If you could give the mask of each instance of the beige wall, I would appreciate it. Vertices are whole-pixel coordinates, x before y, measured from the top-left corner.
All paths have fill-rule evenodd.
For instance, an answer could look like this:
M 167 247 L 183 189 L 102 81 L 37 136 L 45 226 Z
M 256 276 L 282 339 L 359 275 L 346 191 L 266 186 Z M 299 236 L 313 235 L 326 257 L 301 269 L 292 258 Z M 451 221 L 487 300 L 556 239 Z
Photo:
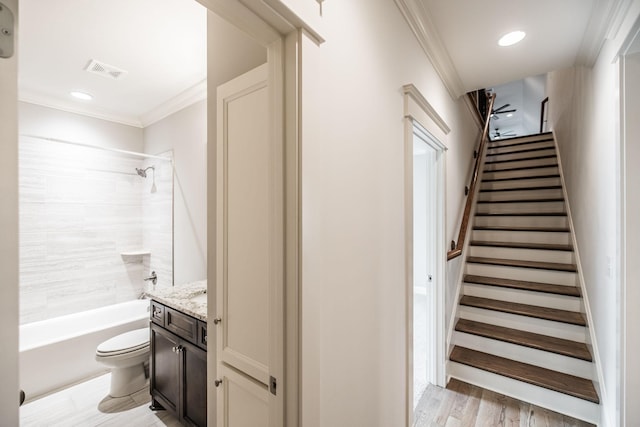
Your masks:
M 0 231 L 2 235 L 0 242 L 0 272 L 2 276 L 0 283 L 0 340 L 2 347 L 0 354 L 0 375 L 2 382 L 0 389 L 0 413 L 2 426 L 18 426 L 18 263 L 18 152 L 17 73 L 17 56 L 8 59 L 0 58 L 0 116 L 2 120 L 0 127 L 0 195 L 2 199 L 0 206 Z M 18 16 L 18 0 L 3 0 L 3 4 L 7 6 L 13 11 L 17 28 Z
M 139 152 L 143 152 L 143 128 L 121 124 L 87 116 L 25 102 L 19 102 L 19 108 L 20 134 L 45 137 L 86 144 L 94 146 Z
M 585 299 L 590 309 L 590 326 L 600 368 L 599 379 L 603 425 L 619 425 L 620 383 L 628 380 L 620 371 L 620 337 L 622 297 L 620 262 L 621 237 L 620 232 L 621 205 L 620 182 L 620 62 L 615 59 L 640 11 L 640 2 L 634 3 L 616 36 L 606 41 L 593 68 L 577 67 L 550 73 L 547 82 L 547 91 L 549 98 L 549 122 L 557 138 L 575 232 L 586 292 Z
M 206 268 L 207 240 L 206 206 L 207 184 L 207 107 L 205 99 L 171 115 L 151 125 L 144 129 L 144 152 L 156 155 L 172 149 L 174 162 L 174 284 L 178 285 L 207 278 Z
M 302 418 L 304 427 L 333 426 L 404 426 L 406 413 L 406 354 L 404 153 L 403 84 L 414 83 L 452 130 L 443 142 L 449 149 L 446 154 L 447 219 L 445 236 L 448 241 L 455 237 L 462 208 L 464 183 L 469 172 L 477 128 L 464 102 L 452 99 L 392 1 L 353 0 L 346 2 L 325 2 L 323 14 L 326 42 L 319 47 L 303 36 L 302 55 Z M 450 298 L 445 317 L 450 315 L 454 299 Z

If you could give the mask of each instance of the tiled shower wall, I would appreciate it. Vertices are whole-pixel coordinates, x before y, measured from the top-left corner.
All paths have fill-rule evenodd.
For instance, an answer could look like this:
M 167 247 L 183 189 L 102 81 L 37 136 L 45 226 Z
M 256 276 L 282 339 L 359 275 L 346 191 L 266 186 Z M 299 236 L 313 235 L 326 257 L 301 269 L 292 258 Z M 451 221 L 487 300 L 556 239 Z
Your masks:
M 162 278 L 159 286 L 172 284 L 165 278 L 172 275 L 172 262 L 165 254 L 172 251 L 172 238 L 166 227 L 171 224 L 171 179 L 166 174 L 172 170 L 171 162 L 158 159 L 152 160 L 160 172 L 156 177 L 157 192 L 151 194 L 152 173 L 145 180 L 136 174 L 135 168 L 145 166 L 150 161 L 109 151 L 21 136 L 19 159 L 20 234 L 20 323 L 23 324 L 117 303 L 137 298 L 147 285 L 142 279 L 154 268 Z M 127 256 L 122 253 L 148 250 L 150 255 Z M 153 235 L 156 241 L 146 242 L 145 235 Z M 153 233 L 154 228 L 163 232 Z

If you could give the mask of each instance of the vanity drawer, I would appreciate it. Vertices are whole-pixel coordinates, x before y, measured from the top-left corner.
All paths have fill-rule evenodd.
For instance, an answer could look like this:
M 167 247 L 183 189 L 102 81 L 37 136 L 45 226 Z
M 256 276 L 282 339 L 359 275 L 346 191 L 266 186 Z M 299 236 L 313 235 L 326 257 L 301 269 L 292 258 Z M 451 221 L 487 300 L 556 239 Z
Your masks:
M 150 319 L 152 322 L 164 327 L 165 311 L 165 306 L 156 302 L 152 300 L 151 302 Z
M 165 322 L 164 327 L 168 330 L 185 339 L 197 345 L 198 339 L 198 320 L 192 317 L 168 307 L 165 307 Z

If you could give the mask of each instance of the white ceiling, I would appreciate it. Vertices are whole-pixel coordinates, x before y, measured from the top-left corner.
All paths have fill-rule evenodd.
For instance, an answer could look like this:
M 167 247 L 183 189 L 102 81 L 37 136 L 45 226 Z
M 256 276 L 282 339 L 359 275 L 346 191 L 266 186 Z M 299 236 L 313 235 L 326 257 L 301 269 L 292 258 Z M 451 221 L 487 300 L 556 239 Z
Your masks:
M 592 66 L 607 35 L 615 35 L 632 0 L 486 0 L 480 1 L 458 0 L 395 0 L 410 27 L 431 60 L 451 95 L 456 98 L 467 92 L 576 65 Z M 498 47 L 497 42 L 502 35 L 515 30 L 524 30 L 528 34 L 521 43 L 508 47 Z
M 180 104 L 206 94 L 207 62 L 207 10 L 196 1 L 174 0 L 20 0 L 19 77 L 20 100 L 91 115 L 136 126 L 145 126 L 160 114 L 167 112 L 167 104 Z M 122 79 L 114 80 L 91 74 L 83 70 L 91 58 L 128 71 Z M 94 96 L 93 101 L 81 101 L 68 96 L 72 90 L 86 91 Z
M 458 0 L 421 0 L 457 73 L 465 92 L 512 81 L 522 78 L 572 66 L 580 55 L 587 28 L 591 30 L 595 23 L 589 26 L 595 4 L 600 0 L 537 0 L 533 1 L 515 0 L 488 0 L 480 1 Z M 501 47 L 496 43 L 502 35 L 515 30 L 525 31 L 527 35 L 523 41 L 511 47 Z

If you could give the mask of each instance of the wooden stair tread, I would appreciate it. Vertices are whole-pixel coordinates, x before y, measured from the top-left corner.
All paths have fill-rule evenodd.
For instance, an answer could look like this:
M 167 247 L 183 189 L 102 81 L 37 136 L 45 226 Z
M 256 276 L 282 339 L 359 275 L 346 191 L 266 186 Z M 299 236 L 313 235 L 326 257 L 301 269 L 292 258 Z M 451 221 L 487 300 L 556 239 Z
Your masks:
M 532 176 L 512 177 L 504 178 L 482 179 L 481 183 L 482 182 L 498 182 L 503 181 L 520 180 L 537 179 L 556 178 L 560 178 L 560 174 L 547 174 L 549 175 Z
M 519 226 L 474 226 L 473 229 L 476 230 L 504 231 L 517 231 L 540 232 L 568 232 L 571 230 L 566 227 L 541 227 Z
M 590 380 L 536 366 L 473 350 L 458 346 L 455 346 L 449 357 L 452 361 L 470 366 L 531 384 L 599 404 L 599 398 L 593 384 Z
M 465 319 L 459 319 L 454 330 L 466 333 L 506 342 L 540 350 L 546 351 L 591 362 L 593 361 L 591 354 L 587 348 L 586 344 L 569 340 L 544 335 L 501 326 L 488 324 Z
M 549 216 L 567 216 L 567 212 L 506 212 L 484 213 L 478 213 L 477 211 L 476 216 L 521 216 L 519 217 L 528 216 L 538 217 Z
M 547 190 L 555 190 L 562 189 L 562 186 L 558 185 L 552 186 L 545 186 L 523 187 L 514 187 L 495 189 L 480 189 L 480 192 L 499 192 L 506 191 L 504 192 L 517 191 L 524 191 Z
M 512 267 L 529 268 L 550 270 L 572 272 L 576 272 L 577 268 L 575 264 L 532 261 L 517 260 L 496 258 L 470 256 L 466 258 L 468 263 L 473 263 L 494 265 Z
M 495 151 L 502 150 L 506 147 L 489 147 L 487 153 L 487 157 L 495 156 L 500 155 L 507 155 L 524 153 L 556 149 L 552 144 L 551 146 L 532 148 L 518 149 L 518 147 L 515 148 L 517 149 L 489 153 L 489 150 L 493 150 Z M 539 144 L 539 141 L 535 142 Z
M 460 300 L 460 304 L 462 305 L 507 313 L 566 323 L 581 326 L 586 326 L 586 322 L 582 313 L 545 307 L 537 306 L 491 299 L 464 295 Z
M 564 198 L 545 198 L 541 199 L 534 199 L 512 200 L 514 199 L 508 200 L 494 200 L 490 201 L 478 200 L 477 204 L 478 203 L 484 204 L 491 203 L 534 203 L 557 202 L 564 202 Z
M 509 242 L 481 241 L 476 240 L 472 240 L 470 243 L 471 246 L 482 246 L 497 247 L 506 248 L 529 249 L 542 250 L 565 251 L 573 251 L 572 245 L 564 244 L 531 243 Z
M 536 139 L 528 141 L 516 143 L 500 145 L 494 145 L 500 142 L 510 141 L 507 139 L 493 140 L 489 142 L 488 149 L 497 149 L 516 146 L 520 146 L 530 144 L 544 142 L 548 142 L 553 141 L 553 138 L 547 138 L 545 139 Z M 518 138 L 513 138 L 511 139 L 515 140 Z M 492 147 L 492 143 L 494 146 Z
M 487 170 L 486 168 L 484 171 L 485 173 L 498 172 L 504 172 L 522 170 L 540 169 L 545 168 L 549 168 L 558 167 L 558 163 L 553 163 L 551 164 L 546 165 L 524 166 L 516 167 L 501 169 Z
M 561 285 L 527 281 L 510 279 L 497 278 L 484 276 L 470 275 L 465 275 L 463 279 L 464 283 L 470 283 L 501 287 L 530 291 L 541 292 L 575 297 L 579 297 L 581 294 L 579 288 L 575 286 Z
M 556 158 L 558 156 L 555 154 L 551 154 L 549 155 L 535 156 L 531 157 L 512 159 L 494 160 L 490 161 L 486 161 L 485 164 L 496 164 L 512 162 L 528 161 L 532 160 L 536 160 L 552 158 Z

